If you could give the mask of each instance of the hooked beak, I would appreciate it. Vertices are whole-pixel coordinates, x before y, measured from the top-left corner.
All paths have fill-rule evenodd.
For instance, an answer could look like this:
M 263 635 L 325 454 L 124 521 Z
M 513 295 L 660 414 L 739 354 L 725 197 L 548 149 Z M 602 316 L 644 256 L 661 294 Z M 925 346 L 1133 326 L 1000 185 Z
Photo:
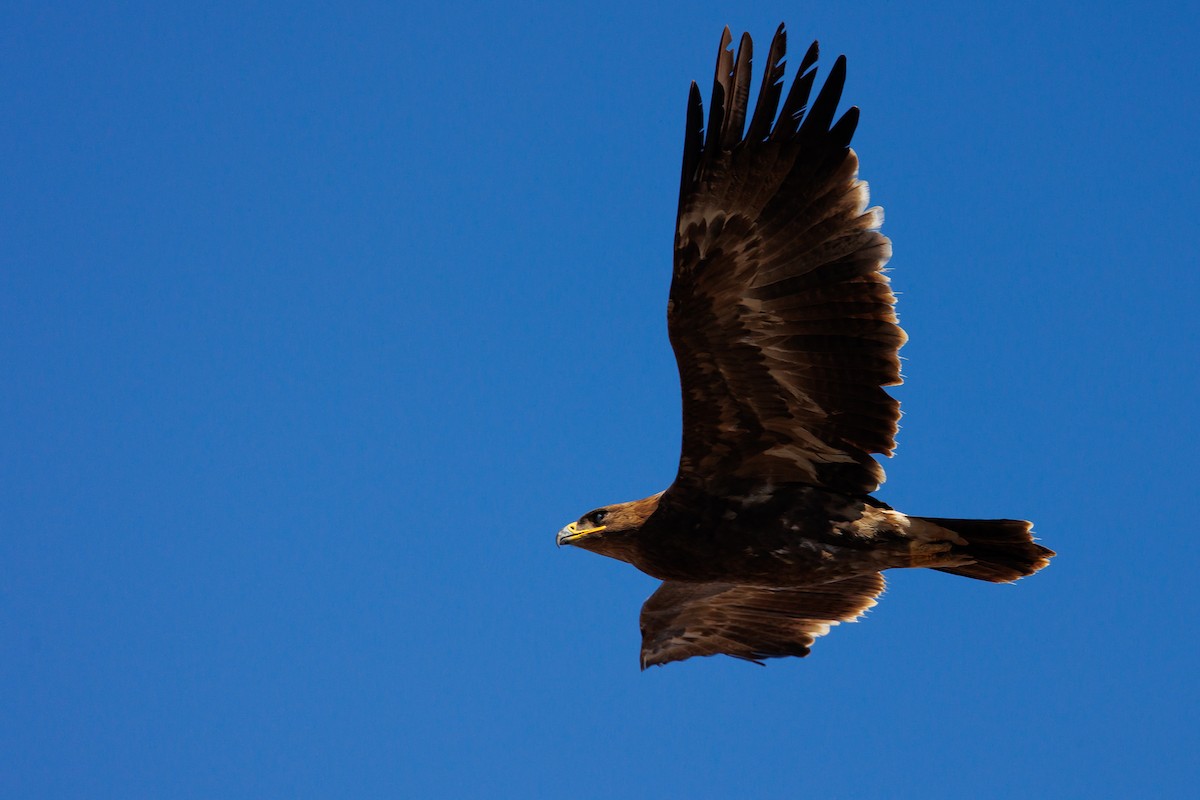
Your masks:
M 557 547 L 566 544 L 573 544 L 577 541 L 585 536 L 604 530 L 608 526 L 602 526 L 591 528 L 579 529 L 577 523 L 572 522 L 559 531 L 556 538 Z

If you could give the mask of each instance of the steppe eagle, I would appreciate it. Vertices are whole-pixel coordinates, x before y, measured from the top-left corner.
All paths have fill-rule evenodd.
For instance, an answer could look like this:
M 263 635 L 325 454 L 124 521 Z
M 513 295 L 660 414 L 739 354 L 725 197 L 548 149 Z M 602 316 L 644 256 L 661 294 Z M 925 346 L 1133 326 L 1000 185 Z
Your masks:
M 898 350 L 905 340 L 884 270 L 892 245 L 880 232 L 881 210 L 867 207 L 867 186 L 857 178 L 858 159 L 849 145 L 860 114 L 855 106 L 835 120 L 847 70 L 840 56 L 811 104 L 819 48 L 814 41 L 800 61 L 789 91 L 783 97 L 786 32 L 781 24 L 770 46 L 755 109 L 749 115 L 752 41 L 744 34 L 735 54 L 727 27 L 722 36 L 706 124 L 699 87 L 692 82 L 688 104 L 667 323 L 682 387 L 683 441 L 677 476 L 668 489 L 645 499 L 599 507 L 561 529 L 556 541 L 628 562 L 664 582 L 642 607 L 642 668 L 701 655 L 724 654 L 748 660 L 807 655 L 815 638 L 863 613 L 884 589 L 883 569 L 924 567 L 987 581 L 1011 582 L 1046 567 L 1054 552 L 1035 543 L 1027 521 L 946 519 L 905 515 L 870 496 L 885 478 L 873 454 L 893 454 L 899 405 L 882 387 L 901 383 Z

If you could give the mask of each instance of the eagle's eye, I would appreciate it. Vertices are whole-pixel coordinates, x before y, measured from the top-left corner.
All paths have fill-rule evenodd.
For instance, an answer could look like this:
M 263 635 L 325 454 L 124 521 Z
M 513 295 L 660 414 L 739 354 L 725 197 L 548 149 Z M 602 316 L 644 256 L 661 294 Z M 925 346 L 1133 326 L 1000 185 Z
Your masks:
M 586 518 L 594 525 L 599 525 L 604 520 L 607 515 L 607 511 L 602 509 L 591 512 Z

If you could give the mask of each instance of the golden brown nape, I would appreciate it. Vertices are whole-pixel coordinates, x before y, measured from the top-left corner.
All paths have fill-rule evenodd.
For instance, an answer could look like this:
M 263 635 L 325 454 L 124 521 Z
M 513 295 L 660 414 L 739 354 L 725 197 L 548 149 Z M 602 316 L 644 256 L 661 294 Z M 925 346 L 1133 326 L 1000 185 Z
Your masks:
M 557 545 L 567 544 L 630 563 L 637 548 L 636 536 L 646 521 L 658 507 L 661 492 L 644 499 L 600 507 L 588 513 L 561 529 L 557 535 Z

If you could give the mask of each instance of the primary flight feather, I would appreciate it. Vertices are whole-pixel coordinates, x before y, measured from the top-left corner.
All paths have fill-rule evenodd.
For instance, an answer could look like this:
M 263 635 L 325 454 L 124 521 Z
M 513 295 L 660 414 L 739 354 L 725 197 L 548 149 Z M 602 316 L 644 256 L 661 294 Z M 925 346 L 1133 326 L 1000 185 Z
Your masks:
M 1054 552 L 1033 542 L 1030 522 L 1011 520 L 962 520 L 904 515 L 868 495 L 883 483 L 883 470 L 871 454 L 892 454 L 900 406 L 882 387 L 900 383 L 898 350 L 906 339 L 894 312 L 895 298 L 882 271 L 891 253 L 879 208 L 867 208 L 868 194 L 850 143 L 859 117 L 855 107 L 834 120 L 845 80 L 845 58 L 839 56 L 814 100 L 818 44 L 810 45 L 784 98 L 785 29 L 781 24 L 772 40 L 754 113 L 748 114 L 753 42 L 744 34 L 735 53 L 727 27 L 722 36 L 707 121 L 696 83 L 689 94 L 668 323 L 683 392 L 683 439 L 678 474 L 669 489 L 645 499 L 598 508 L 560 530 L 557 541 L 616 558 L 665 581 L 642 607 L 642 668 L 701 655 L 724 654 L 750 660 L 807 655 L 814 639 L 871 607 L 884 587 L 882 569 L 922 566 L 992 582 L 1010 582 L 1045 567 Z

